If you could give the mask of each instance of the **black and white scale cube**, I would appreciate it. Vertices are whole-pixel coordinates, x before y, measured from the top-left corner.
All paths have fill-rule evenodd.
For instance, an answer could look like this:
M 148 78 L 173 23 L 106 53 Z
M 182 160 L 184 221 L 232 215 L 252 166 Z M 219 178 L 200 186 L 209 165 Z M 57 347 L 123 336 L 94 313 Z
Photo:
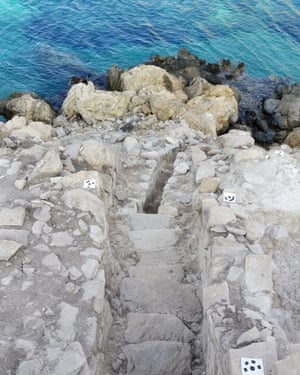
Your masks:
M 263 361 L 262 359 L 252 358 L 241 358 L 241 365 L 242 375 L 264 375 Z
M 95 189 L 96 185 L 96 181 L 92 179 L 90 180 L 84 180 L 83 188 L 84 187 L 86 189 Z

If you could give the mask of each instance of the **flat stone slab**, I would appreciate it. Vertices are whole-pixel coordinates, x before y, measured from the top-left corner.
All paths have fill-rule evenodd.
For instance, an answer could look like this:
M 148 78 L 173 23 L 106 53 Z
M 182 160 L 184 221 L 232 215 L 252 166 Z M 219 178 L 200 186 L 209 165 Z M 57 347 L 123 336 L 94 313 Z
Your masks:
M 180 257 L 178 253 L 174 247 L 167 247 L 167 248 L 152 250 L 148 250 L 147 252 L 143 252 L 139 264 L 138 262 L 138 266 L 150 265 L 154 265 L 165 264 L 172 265 L 176 264 L 180 262 Z
M 272 292 L 273 288 L 272 277 L 272 258 L 268 255 L 249 255 L 246 257 L 245 272 L 245 280 L 248 291 L 252 293 L 263 292 Z
M 288 356 L 284 359 L 280 361 L 276 362 L 276 374 L 279 375 L 297 375 L 299 374 L 300 364 L 300 353 L 296 352 Z
M 129 232 L 129 236 L 135 247 L 139 250 L 150 250 L 159 249 L 176 245 L 177 237 L 174 230 L 168 229 L 149 229 L 147 230 L 143 230 L 133 231 Z
M 129 276 L 132 278 L 148 279 L 151 278 L 165 278 L 174 279 L 178 281 L 182 281 L 184 277 L 184 272 L 183 268 L 181 264 L 168 265 L 162 264 L 146 265 L 142 265 L 138 264 L 137 266 L 132 266 L 129 270 Z
M 12 209 L 6 208 L 0 209 L 0 226 L 10 226 L 19 227 L 23 226 L 25 218 L 26 212 L 24 207 L 17 207 Z
M 125 341 L 130 344 L 140 343 L 146 341 L 175 341 L 187 343 L 193 339 L 193 334 L 182 322 L 179 318 L 171 314 L 160 314 L 150 313 L 146 314 L 140 313 L 128 313 L 127 318 L 128 323 L 125 333 Z
M 128 215 L 132 229 L 135 230 L 158 229 L 169 228 L 171 217 L 171 216 L 156 214 L 149 214 L 135 213 L 137 214 L 132 214 Z
M 23 246 L 22 244 L 14 241 L 8 240 L 0 240 L 0 261 L 8 261 L 12 256 L 16 254 L 19 249 Z
M 125 346 L 123 350 L 128 360 L 127 371 L 127 375 L 140 375 L 144 374 L 151 375 L 187 375 L 191 373 L 191 349 L 189 344 L 184 344 L 176 342 L 152 341 L 154 342 L 145 342 L 138 344 L 132 344 Z
M 132 312 L 158 313 L 167 314 L 165 313 L 173 314 L 182 319 L 191 322 L 195 320 L 195 316 L 201 314 L 201 305 L 196 295 L 195 288 L 190 285 L 180 283 L 174 280 L 164 279 L 151 279 L 123 278 L 121 285 L 121 299 L 125 308 Z
M 233 210 L 229 207 L 223 206 L 214 206 L 209 209 L 208 216 L 208 226 L 211 227 L 221 225 L 225 225 L 236 221 L 236 217 Z

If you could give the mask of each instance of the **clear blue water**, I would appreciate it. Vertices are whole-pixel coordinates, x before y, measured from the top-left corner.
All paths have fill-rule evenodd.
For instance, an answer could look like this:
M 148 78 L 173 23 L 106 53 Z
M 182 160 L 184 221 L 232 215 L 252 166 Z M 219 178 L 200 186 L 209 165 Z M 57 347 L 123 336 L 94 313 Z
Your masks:
M 290 78 L 294 81 L 300 81 L 300 0 L 216 0 L 212 1 L 190 0 L 58 0 L 0 0 L 0 23 L 1 27 L 0 48 L 0 98 L 5 97 L 15 91 L 33 91 L 44 97 L 51 98 L 63 91 L 72 75 L 91 75 L 95 77 L 106 71 L 113 63 L 123 67 L 129 67 L 141 63 L 157 53 L 165 56 L 171 54 L 175 56 L 179 48 L 185 47 L 198 56 L 210 62 L 216 62 L 223 58 L 229 58 L 234 62 L 245 61 L 247 73 L 255 77 L 265 77 L 271 75 Z

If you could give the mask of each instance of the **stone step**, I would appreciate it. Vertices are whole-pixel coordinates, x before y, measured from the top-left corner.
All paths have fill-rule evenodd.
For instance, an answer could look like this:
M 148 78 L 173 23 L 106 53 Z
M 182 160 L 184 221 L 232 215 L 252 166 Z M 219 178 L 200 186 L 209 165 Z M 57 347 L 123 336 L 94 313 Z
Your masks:
M 174 279 L 180 282 L 184 279 L 184 272 L 183 268 L 181 264 L 176 264 L 172 265 L 166 264 L 162 264 L 160 263 L 152 265 L 144 265 L 139 263 L 135 266 L 129 267 L 129 276 L 132 278 L 146 279 L 153 278 L 162 278 L 162 277 L 170 279 Z
M 149 265 L 153 266 L 159 264 L 172 265 L 176 264 L 180 262 L 180 256 L 177 251 L 174 247 L 165 247 L 167 248 L 153 250 L 149 250 L 146 252 L 139 252 L 137 251 L 140 256 L 141 254 L 141 258 L 138 264 L 138 266 L 145 266 Z
M 168 314 L 173 314 L 183 320 L 190 322 L 195 321 L 196 317 L 201 313 L 201 306 L 194 287 L 190 285 L 181 283 L 175 280 L 163 278 L 152 279 L 124 278 L 121 284 L 121 299 L 123 307 L 130 312 L 157 313 Z
M 183 324 L 181 320 L 172 314 L 140 313 L 129 313 L 127 316 L 127 328 L 125 332 L 125 341 L 130 344 L 135 344 L 147 341 L 176 341 L 186 343 L 190 342 L 194 336 L 192 332 Z
M 187 375 L 191 374 L 191 348 L 189 344 L 184 344 L 176 342 L 154 341 L 149 342 L 145 342 L 138 344 L 131 344 L 124 347 L 123 351 L 128 360 L 127 369 L 127 375 Z
M 146 230 L 130 231 L 129 234 L 130 239 L 133 243 L 137 250 L 144 251 L 150 250 L 161 249 L 167 247 L 174 246 L 177 241 L 177 236 L 175 230 L 169 229 L 148 229 Z
M 135 214 L 131 214 L 127 215 L 133 230 L 157 229 L 165 229 L 169 228 L 171 219 L 172 218 L 171 216 L 156 214 L 155 214 L 133 213 Z

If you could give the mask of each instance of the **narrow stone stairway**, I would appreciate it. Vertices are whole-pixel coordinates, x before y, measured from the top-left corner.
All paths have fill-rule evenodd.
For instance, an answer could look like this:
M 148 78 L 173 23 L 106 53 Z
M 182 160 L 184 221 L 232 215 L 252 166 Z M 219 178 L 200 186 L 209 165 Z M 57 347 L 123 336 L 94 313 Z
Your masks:
M 184 282 L 184 273 L 177 245 L 177 235 L 172 226 L 173 217 L 156 214 L 147 214 L 138 213 L 128 215 L 132 230 L 128 234 L 138 256 L 138 261 L 136 265 L 130 267 L 128 277 L 124 278 L 121 283 L 120 297 L 123 310 L 127 313 L 127 326 L 124 336 L 125 345 L 123 351 L 127 360 L 127 375 L 188 375 L 192 373 L 192 343 L 194 335 L 190 328 L 197 318 L 201 310 L 201 306 L 194 287 Z

